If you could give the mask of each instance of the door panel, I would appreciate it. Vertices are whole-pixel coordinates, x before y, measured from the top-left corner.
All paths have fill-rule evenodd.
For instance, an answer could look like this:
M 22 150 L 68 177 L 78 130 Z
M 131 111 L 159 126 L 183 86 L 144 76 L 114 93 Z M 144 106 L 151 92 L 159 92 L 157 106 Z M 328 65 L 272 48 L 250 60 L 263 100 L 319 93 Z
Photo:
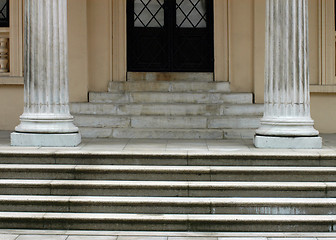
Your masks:
M 144 71 L 153 72 L 157 71 L 166 72 L 213 72 L 213 7 L 212 0 L 128 0 L 128 71 Z

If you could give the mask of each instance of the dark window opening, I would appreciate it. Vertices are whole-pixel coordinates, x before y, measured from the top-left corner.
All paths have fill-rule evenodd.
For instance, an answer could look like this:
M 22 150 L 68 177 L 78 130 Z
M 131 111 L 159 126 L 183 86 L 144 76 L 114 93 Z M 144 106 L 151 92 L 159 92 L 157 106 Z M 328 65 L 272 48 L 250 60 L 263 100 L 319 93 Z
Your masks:
M 0 0 L 0 27 L 9 27 L 9 0 Z

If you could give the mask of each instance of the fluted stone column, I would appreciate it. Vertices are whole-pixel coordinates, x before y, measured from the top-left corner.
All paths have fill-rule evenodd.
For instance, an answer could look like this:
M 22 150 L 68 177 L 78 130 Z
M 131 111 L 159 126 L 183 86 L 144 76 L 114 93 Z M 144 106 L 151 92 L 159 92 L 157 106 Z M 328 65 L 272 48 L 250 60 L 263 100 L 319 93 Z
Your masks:
M 255 146 L 261 148 L 322 148 L 322 140 L 319 136 L 319 132 L 313 128 L 314 122 L 311 118 L 310 111 L 309 74 L 308 29 L 308 0 L 267 0 L 266 19 L 266 49 L 265 72 L 265 105 L 264 116 L 261 121 L 261 127 L 256 131 L 255 142 Z
M 24 48 L 25 50 L 24 95 L 24 112 L 20 118 L 21 124 L 15 128 L 15 132 L 11 134 L 11 144 L 18 146 L 77 146 L 81 141 L 81 137 L 76 126 L 73 123 L 73 118 L 70 114 L 69 108 L 68 85 L 67 12 L 67 0 L 25 0 L 25 16 L 24 20 L 25 26 Z

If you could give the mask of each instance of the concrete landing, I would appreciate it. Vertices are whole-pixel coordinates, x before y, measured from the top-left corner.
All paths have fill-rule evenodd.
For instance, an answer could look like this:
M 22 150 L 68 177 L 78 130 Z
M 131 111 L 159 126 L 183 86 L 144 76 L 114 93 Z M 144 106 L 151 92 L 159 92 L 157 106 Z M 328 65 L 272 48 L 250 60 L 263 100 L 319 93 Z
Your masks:
M 257 149 L 253 144 L 253 140 L 247 139 L 223 140 L 189 140 L 167 139 L 83 139 L 82 143 L 76 147 L 14 147 L 10 146 L 10 132 L 4 131 L 0 131 L 0 153 L 10 153 L 17 154 L 21 153 L 42 154 L 85 154 L 89 153 L 94 154 L 108 154 L 151 155 L 167 155 L 176 154 L 184 156 L 196 155 L 233 155 L 242 156 L 246 155 L 257 156 L 268 156 L 272 155 L 281 156 L 309 156 L 313 157 L 322 156 L 336 156 L 336 134 L 322 134 L 323 141 L 323 145 L 322 149 L 261 149 Z

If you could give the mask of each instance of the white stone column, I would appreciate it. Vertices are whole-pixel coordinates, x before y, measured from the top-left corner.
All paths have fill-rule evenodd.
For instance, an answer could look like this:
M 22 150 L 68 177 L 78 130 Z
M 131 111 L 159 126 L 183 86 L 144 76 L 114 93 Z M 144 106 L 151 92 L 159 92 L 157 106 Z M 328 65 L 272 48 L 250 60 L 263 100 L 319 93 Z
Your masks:
M 68 85 L 68 57 L 67 34 L 67 0 L 25 0 L 25 16 L 24 20 L 25 26 L 24 44 L 25 54 L 24 58 L 25 62 L 24 71 L 24 103 L 25 101 L 24 112 L 20 118 L 21 124 L 15 128 L 15 132 L 11 134 L 11 144 L 17 146 L 77 146 L 81 141 L 81 137 L 76 126 L 73 123 L 73 118 L 70 114 L 69 108 Z
M 308 0 L 267 0 L 266 19 L 266 48 L 265 71 L 265 105 L 264 116 L 261 121 L 261 127 L 256 131 L 256 135 L 254 141 L 256 147 L 263 148 L 322 148 L 322 140 L 319 136 L 319 132 L 313 128 L 314 122 L 311 118 L 310 111 L 309 72 L 309 54 L 308 50 L 309 46 L 308 35 Z

